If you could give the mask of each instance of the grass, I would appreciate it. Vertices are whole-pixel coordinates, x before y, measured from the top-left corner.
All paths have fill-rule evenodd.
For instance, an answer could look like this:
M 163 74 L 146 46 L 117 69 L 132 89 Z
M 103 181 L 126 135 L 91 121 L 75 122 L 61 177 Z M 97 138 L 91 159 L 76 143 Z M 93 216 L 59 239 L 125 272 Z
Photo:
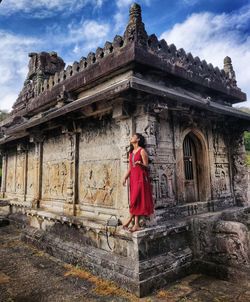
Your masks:
M 140 300 L 132 294 L 120 288 L 113 283 L 114 282 L 104 280 L 91 274 L 91 273 L 80 268 L 67 264 L 63 266 L 68 270 L 64 275 L 65 277 L 70 276 L 77 277 L 81 279 L 87 280 L 95 285 L 95 287 L 93 291 L 98 295 L 103 296 L 119 296 L 128 299 L 129 301 L 134 302 L 135 302 Z
M 247 151 L 247 164 L 250 168 L 250 151 Z

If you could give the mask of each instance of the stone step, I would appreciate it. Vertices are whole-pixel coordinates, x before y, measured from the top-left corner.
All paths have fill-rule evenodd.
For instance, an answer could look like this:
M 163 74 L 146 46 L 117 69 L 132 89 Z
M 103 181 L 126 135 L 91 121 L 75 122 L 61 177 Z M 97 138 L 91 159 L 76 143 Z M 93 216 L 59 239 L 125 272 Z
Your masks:
M 189 203 L 175 206 L 168 209 L 158 209 L 156 210 L 157 220 L 159 222 L 163 222 L 167 220 L 169 220 L 188 217 L 202 214 L 207 213 L 216 212 L 222 210 L 231 208 L 235 206 L 234 202 L 230 199 L 227 199 L 223 200 L 217 200 L 202 202 Z

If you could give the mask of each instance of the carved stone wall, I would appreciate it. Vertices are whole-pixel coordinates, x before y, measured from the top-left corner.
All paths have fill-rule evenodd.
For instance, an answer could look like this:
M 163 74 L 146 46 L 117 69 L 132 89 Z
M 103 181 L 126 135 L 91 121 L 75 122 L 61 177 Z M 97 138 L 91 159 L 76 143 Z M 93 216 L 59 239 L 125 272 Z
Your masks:
M 118 145 L 120 141 L 120 127 L 113 121 L 115 120 L 103 119 L 105 120 L 89 122 L 86 126 L 83 126 L 79 141 L 79 174 L 78 178 L 79 194 L 79 204 L 87 206 L 110 207 L 116 207 L 118 200 L 118 194 L 121 189 L 120 157 L 120 150 Z
M 211 177 L 212 181 L 212 193 L 214 199 L 223 198 L 227 197 L 232 195 L 232 192 L 230 179 L 229 146 L 226 136 L 222 131 L 221 127 L 215 124 L 212 130 L 213 158 L 213 163 L 211 169 L 212 173 Z
M 15 176 L 16 158 L 16 152 L 15 150 L 11 150 L 8 154 L 7 159 L 7 165 L 6 182 L 6 192 L 7 198 L 10 194 L 14 194 L 15 192 L 15 183 L 16 181 Z
M 25 152 L 18 152 L 16 158 L 16 173 L 15 182 L 16 190 L 15 190 L 17 194 L 22 195 L 25 193 L 25 175 L 26 171 L 25 160 L 26 162 L 25 155 L 26 157 Z
M 66 201 L 67 195 L 67 185 L 69 181 L 69 164 L 67 150 L 70 146 L 70 142 L 64 134 L 59 136 L 51 137 L 45 140 L 43 144 L 43 151 L 42 184 L 42 200 L 49 200 L 54 199 L 59 200 Z
M 36 156 L 35 151 L 35 147 L 32 145 L 31 145 L 28 152 L 28 158 L 27 167 L 28 171 L 27 176 L 27 196 L 32 199 L 34 197 L 36 190 L 37 183 L 36 182 L 36 168 L 37 162 L 35 156 Z
M 242 268 L 242 266 L 247 266 L 249 269 L 250 260 L 249 247 L 249 207 L 235 212 L 225 212 L 221 215 L 219 214 L 211 218 L 198 217 L 193 220 L 193 245 L 195 258 L 199 258 L 202 261 L 224 265 L 228 268 L 231 266 Z
M 175 204 L 175 162 L 173 150 L 173 132 L 167 110 L 160 115 L 156 116 L 153 112 L 149 114 L 137 116 L 135 121 L 136 125 L 136 132 L 142 133 L 146 139 L 147 149 L 149 156 L 151 181 L 155 203 L 155 207 L 167 207 Z
M 248 190 L 247 176 L 246 155 L 243 136 L 243 131 L 239 129 L 235 131 L 231 137 L 232 161 L 232 168 L 233 184 L 233 188 L 235 196 L 236 203 L 239 205 L 243 205 L 247 203 L 247 188 Z

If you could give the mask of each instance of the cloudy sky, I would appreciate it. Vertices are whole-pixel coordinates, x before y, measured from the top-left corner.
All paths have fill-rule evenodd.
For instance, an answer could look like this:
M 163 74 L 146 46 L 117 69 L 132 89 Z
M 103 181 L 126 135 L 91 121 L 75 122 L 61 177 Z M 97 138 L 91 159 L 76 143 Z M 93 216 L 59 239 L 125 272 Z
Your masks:
M 57 51 L 67 64 L 79 59 L 90 51 L 94 51 L 98 46 L 102 47 L 107 40 L 112 41 L 115 34 L 123 34 L 128 18 L 128 8 L 133 1 L 128 0 L 2 0 L 0 7 L 0 109 L 10 110 L 22 86 L 27 73 L 28 52 Z M 173 43 L 179 48 L 183 48 L 218 67 L 223 69 L 223 58 L 227 55 L 231 57 L 236 74 L 239 87 L 248 94 L 249 101 L 240 105 L 250 107 L 250 0 L 137 0 L 143 10 L 143 18 L 148 34 L 154 33 L 160 38 L 164 38 L 169 44 Z

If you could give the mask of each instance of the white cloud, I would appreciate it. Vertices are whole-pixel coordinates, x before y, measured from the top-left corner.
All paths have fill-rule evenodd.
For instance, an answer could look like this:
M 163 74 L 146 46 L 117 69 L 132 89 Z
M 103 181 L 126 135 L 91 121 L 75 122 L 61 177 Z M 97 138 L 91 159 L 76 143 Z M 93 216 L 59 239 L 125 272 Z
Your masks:
M 0 30 L 0 38 L 1 42 L 0 47 L 0 56 L 1 60 L 0 65 L 0 75 L 1 73 L 0 82 L 0 110 L 5 109 L 10 110 L 18 94 L 22 87 L 27 71 L 28 53 L 35 49 L 36 46 L 40 43 L 37 39 L 26 37 L 20 36 L 16 36 L 10 33 L 5 32 Z
M 181 0 L 185 3 L 184 4 L 191 6 L 192 6 L 199 2 L 199 0 Z
M 250 5 L 247 5 L 240 10 L 230 14 L 225 14 L 225 13 L 216 15 L 211 13 L 204 12 L 206 13 L 193 14 L 190 16 L 182 23 L 175 24 L 172 29 L 165 32 L 161 35 L 169 44 L 173 43 L 178 47 L 184 48 L 187 52 L 191 52 L 194 56 L 198 56 L 217 67 L 223 68 L 223 61 L 224 57 L 229 56 L 231 57 L 236 74 L 238 85 L 242 90 L 248 94 L 248 98 L 250 99 L 250 68 L 248 68 L 248 64 L 250 61 L 250 36 L 244 33 L 245 28 L 247 33 L 247 27 L 250 22 Z M 246 103 L 242 103 L 242 105 L 250 107 L 250 100 Z
M 95 51 L 98 46 L 103 47 L 105 42 L 109 35 L 111 29 L 109 23 L 99 23 L 94 20 L 86 20 L 76 24 L 70 24 L 68 25 L 66 33 L 62 33 L 62 32 L 57 35 L 58 39 L 57 39 L 55 47 L 61 44 L 61 47 L 64 48 L 67 46 L 71 46 L 73 53 L 73 57 L 71 52 L 64 58 L 68 61 L 76 59 L 76 55 L 80 57 L 87 55 L 89 51 Z
M 128 21 L 128 9 L 131 4 L 135 2 L 134 0 L 116 0 L 117 11 L 114 16 L 115 25 L 114 23 L 114 29 L 116 33 L 123 29 L 125 29 L 125 27 Z M 140 6 L 141 4 L 143 5 L 150 6 L 152 0 L 143 0 L 139 1 Z
M 54 39 L 54 31 L 41 38 L 41 40 L 27 36 L 21 36 L 1 30 L 0 31 L 0 59 L 1 57 L 0 66 L 0 110 L 6 109 L 10 110 L 18 95 L 21 90 L 28 71 L 28 53 L 31 52 L 46 50 L 49 44 L 50 50 L 59 50 L 58 54 L 60 55 L 60 50 L 64 49 L 68 49 L 64 54 L 63 59 L 67 62 L 74 61 L 84 55 L 86 56 L 90 50 L 95 50 L 99 46 L 103 46 L 106 40 L 110 30 L 109 24 L 103 23 L 99 23 L 93 20 L 81 21 L 79 24 L 71 24 L 66 27 L 66 30 L 59 27 L 55 28 L 57 39 Z
M 4 0 L 1 4 L 0 14 L 5 15 L 10 15 L 17 12 L 32 13 L 32 17 L 44 18 L 53 15 L 58 12 L 67 14 L 72 13 L 79 10 L 87 5 L 93 5 L 94 8 L 100 8 L 105 0 L 38 0 L 34 1 L 26 0 Z

